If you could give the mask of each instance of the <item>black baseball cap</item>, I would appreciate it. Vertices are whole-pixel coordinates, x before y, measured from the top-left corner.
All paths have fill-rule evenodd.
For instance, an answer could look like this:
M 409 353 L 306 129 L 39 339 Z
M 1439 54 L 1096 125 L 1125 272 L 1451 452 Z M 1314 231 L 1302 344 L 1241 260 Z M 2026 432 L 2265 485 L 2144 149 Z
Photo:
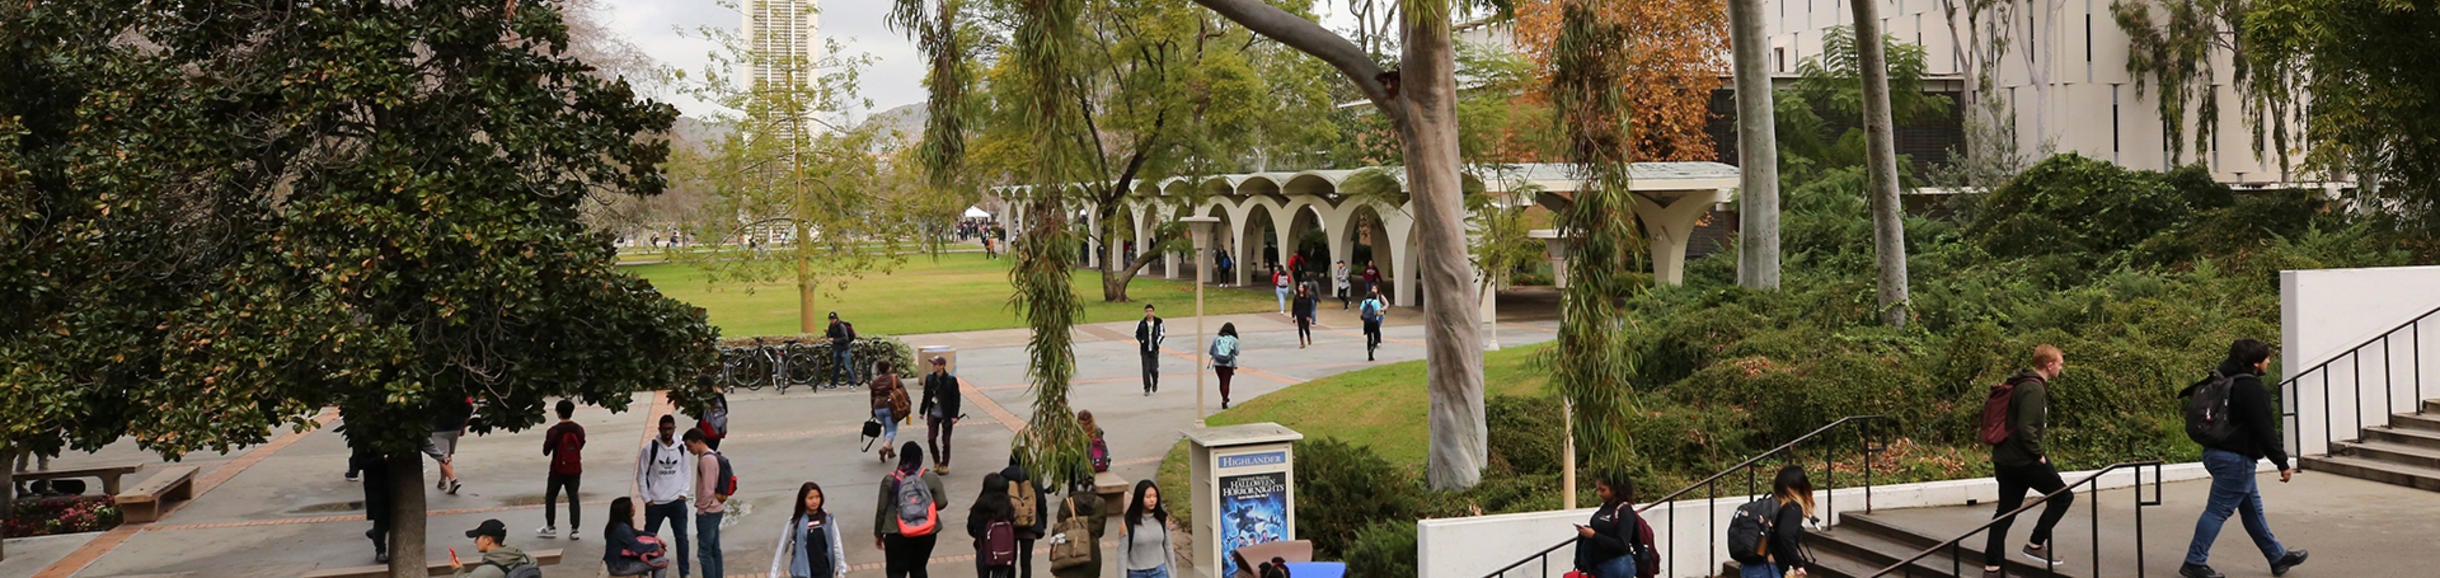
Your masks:
M 497 541 L 504 541 L 507 530 L 503 522 L 496 519 L 486 519 L 475 528 L 465 532 L 465 537 L 472 538 L 483 536 L 491 536 Z

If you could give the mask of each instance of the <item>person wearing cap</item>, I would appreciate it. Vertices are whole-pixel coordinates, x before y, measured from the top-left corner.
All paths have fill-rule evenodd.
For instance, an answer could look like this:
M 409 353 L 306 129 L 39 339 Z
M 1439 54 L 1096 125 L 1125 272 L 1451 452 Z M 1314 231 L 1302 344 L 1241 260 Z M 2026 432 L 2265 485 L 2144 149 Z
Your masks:
M 835 386 L 849 386 L 856 382 L 853 362 L 852 347 L 856 337 L 852 324 L 841 319 L 835 311 L 828 314 L 828 325 L 825 334 L 831 345 L 835 363 L 832 374 L 832 381 Z
M 951 440 L 955 423 L 960 416 L 962 400 L 957 379 L 948 372 L 946 356 L 935 356 L 929 359 L 933 370 L 924 376 L 922 383 L 924 389 L 921 412 L 927 417 L 927 441 L 935 461 L 935 470 L 945 476 L 949 471 Z
M 480 561 L 471 567 L 460 561 L 452 550 L 450 564 L 457 578 L 507 578 L 513 570 L 536 565 L 535 560 L 520 549 L 505 544 L 506 528 L 504 523 L 496 519 L 486 519 L 475 528 L 465 532 L 465 536 L 474 540 L 476 551 L 482 554 Z

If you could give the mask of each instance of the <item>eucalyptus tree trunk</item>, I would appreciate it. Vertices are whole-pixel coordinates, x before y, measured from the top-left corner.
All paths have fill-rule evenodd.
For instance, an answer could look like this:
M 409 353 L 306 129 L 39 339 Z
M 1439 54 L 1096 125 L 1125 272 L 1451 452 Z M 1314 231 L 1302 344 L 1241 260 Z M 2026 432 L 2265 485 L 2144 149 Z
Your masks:
M 1775 124 L 1769 59 L 1760 0 L 1728 0 L 1738 127 L 1738 158 L 1741 176 L 1739 195 L 1739 285 L 1750 289 L 1775 290 L 1780 284 L 1779 200 Z
M 6 560 L 5 545 L 7 523 L 13 515 L 17 497 L 15 493 L 13 475 L 15 458 L 21 450 L 14 449 L 12 446 L 0 445 L 0 561 Z
M 1884 42 L 1875 1 L 1852 2 L 1864 101 L 1864 123 L 1866 128 L 1868 192 L 1873 223 L 1878 271 L 1878 300 L 1881 319 L 1892 327 L 1904 327 L 1909 317 L 1907 258 L 1893 138 L 1894 134 Z
M 1447 0 L 1421 0 L 1405 4 L 1399 11 L 1402 53 L 1396 70 L 1383 70 L 1363 48 L 1318 24 L 1260 0 L 1192 0 L 1198 4 L 1261 35 L 1311 55 L 1342 72 L 1392 125 L 1402 140 L 1409 193 L 1414 204 L 1421 250 L 1416 260 L 1423 282 L 1430 434 L 1426 468 L 1427 480 L 1434 489 L 1460 489 L 1478 484 L 1488 456 L 1484 403 L 1480 315 L 1466 241 L 1455 108 L 1454 49 Z

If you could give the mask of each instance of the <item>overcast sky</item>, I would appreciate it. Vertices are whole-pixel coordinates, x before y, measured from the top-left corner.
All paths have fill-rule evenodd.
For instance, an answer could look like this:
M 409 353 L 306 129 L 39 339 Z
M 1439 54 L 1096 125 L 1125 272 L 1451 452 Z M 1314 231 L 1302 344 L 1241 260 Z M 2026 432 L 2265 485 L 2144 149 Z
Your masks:
M 877 60 L 861 80 L 865 97 L 873 102 L 875 111 L 923 101 L 927 95 L 921 85 L 926 65 L 912 42 L 901 32 L 890 29 L 883 21 L 893 0 L 833 0 L 820 3 L 819 33 L 823 38 L 839 40 L 848 50 L 871 55 Z M 696 37 L 693 30 L 708 25 L 735 31 L 742 24 L 738 11 L 722 7 L 717 0 L 608 0 L 604 2 L 607 24 L 641 49 L 644 53 L 693 74 L 702 70 L 715 46 Z M 690 116 L 704 116 L 715 107 L 666 90 L 657 97 L 674 104 Z M 1325 21 L 1337 28 L 1351 26 L 1352 18 L 1339 15 L 1343 12 L 1343 0 L 1318 1 Z

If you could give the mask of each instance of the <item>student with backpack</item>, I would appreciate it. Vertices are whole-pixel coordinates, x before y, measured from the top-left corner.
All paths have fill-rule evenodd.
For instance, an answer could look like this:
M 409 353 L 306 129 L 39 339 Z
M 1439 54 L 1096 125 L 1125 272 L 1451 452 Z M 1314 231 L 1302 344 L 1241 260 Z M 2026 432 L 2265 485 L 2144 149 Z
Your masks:
M 1078 410 L 1078 419 L 1082 430 L 1086 432 L 1089 438 L 1087 451 L 1092 473 L 1098 474 L 1108 471 L 1111 464 L 1111 455 L 1105 439 L 1105 432 L 1098 426 L 1092 413 L 1088 410 Z M 1091 475 L 1081 476 L 1088 479 Z
M 945 356 L 934 356 L 930 360 L 934 370 L 924 376 L 922 410 L 927 418 L 927 439 L 935 456 L 935 465 L 939 474 L 945 475 L 949 473 L 951 444 L 955 425 L 961 417 L 962 396 L 958 380 L 947 371 Z
M 1091 482 L 1083 481 L 1072 486 L 1057 510 L 1057 525 L 1054 533 L 1049 537 L 1051 574 L 1054 578 L 1101 578 L 1103 574 L 1100 543 L 1106 534 L 1106 521 L 1109 514 L 1102 507 L 1102 500 Z
M 834 361 L 831 381 L 834 387 L 848 386 L 855 381 L 852 350 L 856 335 L 851 323 L 842 320 L 835 311 L 829 313 L 825 336 L 829 341 Z
M 1381 341 L 1381 326 L 1387 306 L 1380 293 L 1375 288 L 1359 306 L 1359 316 L 1362 321 L 1368 361 L 1375 361 L 1375 353 Z
M 1312 328 L 1315 322 L 1318 298 L 1312 285 L 1308 283 L 1298 285 L 1293 309 L 1295 325 L 1297 329 L 1300 349 L 1309 347 L 1312 342 Z
M 728 433 L 729 407 L 725 395 L 715 392 L 712 403 L 698 418 L 696 429 L 702 431 L 707 446 L 716 451 Z
M 803 483 L 795 501 L 794 512 L 783 527 L 767 578 L 844 578 L 851 569 L 844 555 L 844 542 L 840 535 L 840 524 L 836 518 L 824 510 L 824 494 L 818 483 L 808 481 Z
M 1232 322 L 1224 324 L 1211 344 L 1209 352 L 1214 370 L 1218 379 L 1218 387 L 1222 401 L 1221 408 L 1225 410 L 1230 407 L 1231 387 L 1232 379 L 1238 365 L 1238 356 L 1241 352 L 1238 334 Z
M 1124 518 L 1125 536 L 1122 540 L 1122 566 L 1126 572 L 1126 578 L 1173 578 L 1176 567 L 1167 512 L 1161 501 L 1161 493 L 1152 480 L 1141 480 L 1136 484 Z
M 975 503 L 970 509 L 966 526 L 967 532 L 975 541 L 977 576 L 981 578 L 1009 578 L 1013 576 L 1019 555 L 1016 532 L 1015 509 L 1010 496 L 1010 484 L 999 472 L 986 474 L 982 482 L 982 490 Z
M 475 550 L 482 555 L 480 562 L 470 566 L 461 561 L 453 549 L 450 553 L 450 564 L 456 578 L 542 578 L 541 568 L 533 558 L 517 548 L 505 544 L 507 529 L 504 523 L 496 519 L 485 519 L 476 528 L 465 531 L 465 535 L 474 540 Z
M 578 528 L 581 524 L 581 503 L 577 493 L 581 484 L 582 462 L 581 450 L 585 444 L 585 429 L 571 419 L 576 406 L 571 400 L 561 399 L 554 407 L 560 421 L 545 432 L 542 453 L 550 459 L 544 503 L 546 524 L 536 532 L 540 538 L 553 538 L 556 534 L 556 516 L 558 495 L 564 489 L 567 495 L 570 525 L 568 540 L 578 540 Z
M 911 441 L 901 445 L 898 467 L 881 480 L 874 523 L 876 546 L 885 552 L 885 578 L 928 577 L 926 566 L 939 538 L 941 509 L 949 506 L 940 477 L 925 467 L 922 445 Z
M 2266 373 L 2271 351 L 2268 344 L 2251 338 L 2234 341 L 2223 363 L 2209 377 L 2179 393 L 2186 401 L 2188 435 L 2203 446 L 2202 461 L 2212 480 L 2206 505 L 2196 524 L 2195 533 L 2179 573 L 2185 578 L 2218 578 L 2223 575 L 2208 566 L 2209 551 L 2229 516 L 2237 514 L 2254 544 L 2268 562 L 2273 576 L 2282 576 L 2309 556 L 2307 550 L 2287 548 L 2274 536 L 2263 515 L 2262 501 L 2256 479 L 2255 462 L 2266 457 L 2279 469 L 2279 482 L 2288 483 L 2294 475 L 2278 431 L 2269 395 L 2260 376 Z
M 876 373 L 868 389 L 874 420 L 880 424 L 882 430 L 879 439 L 879 461 L 886 463 L 895 457 L 894 440 L 899 422 L 908 416 L 910 399 L 889 360 L 876 361 Z
M 1284 315 L 1288 313 L 1288 301 L 1291 291 L 1291 276 L 1274 266 L 1271 273 L 1271 279 L 1274 286 L 1278 304 L 1279 313 Z
M 1580 538 L 1576 545 L 1575 568 L 1596 578 L 1634 578 L 1653 575 L 1658 569 L 1658 553 L 1650 542 L 1650 529 L 1633 506 L 1633 486 L 1623 473 L 1614 471 L 1595 478 L 1594 487 L 1602 502 L 1588 523 L 1576 527 Z
M 2048 459 L 2043 443 L 2047 428 L 2047 384 L 2064 371 L 2063 354 L 2056 347 L 2045 344 L 2034 348 L 2030 369 L 2023 370 L 1993 388 L 1987 397 L 1981 423 L 1982 441 L 1992 446 L 1991 460 L 2000 494 L 1994 517 L 2007 516 L 2022 506 L 2027 490 L 2046 495 L 2065 487 L 2062 477 Z M 2057 495 L 2046 502 L 2042 514 L 2022 550 L 2029 559 L 2054 566 L 2061 564 L 2051 541 L 2053 529 L 2075 500 L 2072 492 Z M 1990 527 L 1984 552 L 1983 577 L 1995 578 L 2001 575 L 2007 537 L 2014 518 L 2008 516 Z
M 1801 466 L 1787 465 L 1774 476 L 1772 494 L 1740 506 L 1732 514 L 1726 541 L 1731 558 L 1740 564 L 1740 578 L 1804 577 L 1813 563 L 1805 553 L 1803 524 L 1814 517 L 1813 487 Z
M 1049 503 L 1043 499 L 1047 491 L 1024 466 L 1020 454 L 1012 451 L 1008 466 L 998 473 L 1008 484 L 1005 494 L 1012 507 L 1016 545 L 1016 575 L 1022 578 L 1032 578 L 1032 554 L 1035 543 L 1049 532 Z
M 656 537 L 665 520 L 673 529 L 679 574 L 682 578 L 691 574 L 689 558 L 691 539 L 687 528 L 692 517 L 687 514 L 689 497 L 694 495 L 696 474 L 688 447 L 678 441 L 675 416 L 664 414 L 658 422 L 659 436 L 647 442 L 638 457 L 637 487 L 644 505 L 645 533 Z M 700 435 L 698 430 L 688 430 L 693 435 Z
M 696 474 L 693 506 L 697 537 L 696 549 L 704 577 L 726 577 L 721 543 L 720 526 L 726 511 L 726 503 L 736 490 L 736 477 L 728 459 L 710 448 L 702 431 L 690 429 L 685 435 L 685 442 L 689 452 L 696 456 L 694 467 Z
M 616 577 L 637 576 L 664 578 L 668 564 L 667 554 L 656 537 L 649 534 L 639 534 L 632 523 L 636 514 L 633 499 L 621 496 L 613 500 L 608 510 L 610 520 L 603 531 L 605 545 L 603 558 L 607 575 Z

